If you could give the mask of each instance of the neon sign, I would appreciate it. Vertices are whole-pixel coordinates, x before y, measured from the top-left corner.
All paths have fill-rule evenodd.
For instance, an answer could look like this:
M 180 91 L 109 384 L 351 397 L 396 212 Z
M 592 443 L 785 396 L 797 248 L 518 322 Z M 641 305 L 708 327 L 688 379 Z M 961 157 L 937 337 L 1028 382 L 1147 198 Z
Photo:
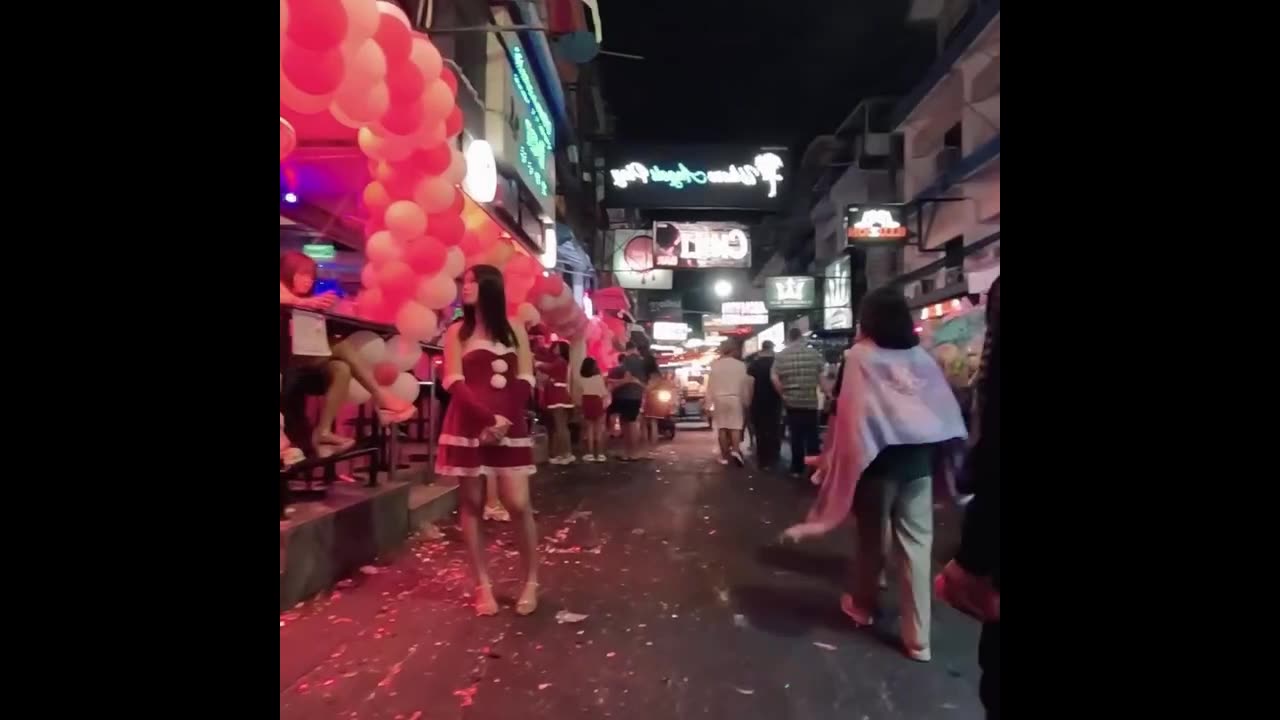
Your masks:
M 710 222 L 690 223 L 660 222 L 655 224 L 656 247 L 653 252 L 653 268 L 750 267 L 750 240 L 744 226 L 734 223 Z
M 544 203 L 548 203 L 553 193 L 552 174 L 548 169 L 548 160 L 554 149 L 555 138 L 553 123 L 538 93 L 521 47 L 513 43 L 509 48 L 512 71 L 512 83 L 515 93 L 523 105 L 523 113 L 518 107 L 513 132 L 517 139 L 517 162 L 525 178 Z
M 678 163 L 674 169 L 634 162 L 630 163 L 621 168 L 610 170 L 613 186 L 623 190 L 633 183 L 646 184 L 651 183 L 664 184 L 673 189 L 678 190 L 694 185 L 719 184 L 737 184 L 747 186 L 753 186 L 765 182 L 768 186 L 767 198 L 777 197 L 778 184 L 784 179 L 780 172 L 784 165 L 780 156 L 769 151 L 755 156 L 752 165 L 729 165 L 725 168 L 692 170 L 684 163 Z
M 846 231 L 848 239 L 856 241 L 877 241 L 905 239 L 908 235 L 908 229 L 902 222 L 902 208 L 898 206 L 884 206 L 864 207 L 850 206 L 846 212 Z
M 768 277 L 766 287 L 766 298 L 765 303 L 767 307 L 777 309 L 805 309 L 813 307 L 815 298 L 815 280 L 811 277 L 801 276 Z

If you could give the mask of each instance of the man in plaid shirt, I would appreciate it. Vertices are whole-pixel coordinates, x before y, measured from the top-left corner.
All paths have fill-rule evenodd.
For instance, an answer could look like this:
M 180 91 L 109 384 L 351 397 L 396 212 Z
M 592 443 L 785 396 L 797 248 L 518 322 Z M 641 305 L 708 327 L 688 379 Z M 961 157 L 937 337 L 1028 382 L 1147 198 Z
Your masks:
M 807 346 L 802 339 L 802 331 L 798 328 L 791 328 L 786 347 L 776 355 L 772 372 L 772 381 L 782 398 L 786 411 L 791 450 L 791 474 L 796 477 L 803 477 L 805 469 L 805 456 L 819 454 L 818 419 L 818 397 L 819 381 L 825 362 L 821 354 Z

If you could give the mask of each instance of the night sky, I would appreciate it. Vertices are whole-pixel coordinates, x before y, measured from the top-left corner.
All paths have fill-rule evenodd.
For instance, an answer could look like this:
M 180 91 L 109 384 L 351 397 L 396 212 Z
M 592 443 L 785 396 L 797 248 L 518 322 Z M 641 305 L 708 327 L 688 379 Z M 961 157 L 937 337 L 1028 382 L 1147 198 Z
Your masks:
M 701 142 L 789 146 L 793 168 L 815 136 L 832 133 L 864 97 L 904 95 L 923 76 L 934 56 L 934 26 L 907 24 L 909 0 L 610 0 L 600 3 L 604 29 L 603 50 L 644 56 L 642 61 L 600 55 L 604 96 L 617 122 L 616 142 L 696 143 Z M 683 296 L 686 309 L 717 310 L 720 302 L 710 291 L 710 280 L 722 276 L 745 285 L 748 272 L 676 271 L 675 294 Z M 752 223 L 758 213 L 661 212 L 666 219 L 724 219 Z M 772 252 L 775 238 L 756 237 L 752 247 L 757 268 Z M 790 193 L 808 193 L 810 188 L 791 183 Z
M 740 0 L 616 0 L 600 3 L 604 29 L 603 49 L 644 56 L 644 61 L 600 56 L 606 101 L 617 118 L 618 141 L 735 142 L 790 145 L 797 158 L 814 136 L 832 132 L 863 97 L 906 92 L 922 76 L 932 58 L 932 29 L 907 25 L 908 0 L 761 0 L 753 3 Z

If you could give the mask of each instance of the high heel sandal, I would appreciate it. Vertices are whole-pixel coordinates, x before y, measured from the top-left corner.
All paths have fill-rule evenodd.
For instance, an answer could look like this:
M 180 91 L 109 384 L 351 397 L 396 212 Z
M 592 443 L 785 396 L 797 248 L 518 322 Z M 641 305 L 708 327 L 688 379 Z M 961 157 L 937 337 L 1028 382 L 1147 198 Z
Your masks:
M 475 612 L 477 616 L 493 616 L 498 614 L 499 608 L 492 591 L 492 585 L 488 583 L 477 586 L 475 597 L 474 606 Z
M 529 615 L 535 612 L 538 606 L 538 602 L 537 593 L 538 583 L 533 581 L 527 581 L 522 593 L 515 606 L 515 610 L 518 615 L 525 616 Z M 532 597 L 528 595 L 532 589 Z

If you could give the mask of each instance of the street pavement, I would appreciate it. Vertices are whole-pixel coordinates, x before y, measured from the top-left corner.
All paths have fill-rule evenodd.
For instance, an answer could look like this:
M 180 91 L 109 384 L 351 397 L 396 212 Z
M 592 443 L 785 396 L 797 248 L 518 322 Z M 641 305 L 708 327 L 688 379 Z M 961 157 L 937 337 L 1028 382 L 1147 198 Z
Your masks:
M 521 582 L 511 526 L 487 522 L 501 615 L 476 619 L 470 608 L 471 580 L 454 516 L 441 527 L 443 538 L 418 537 L 384 566 L 367 567 L 332 592 L 281 616 L 281 719 L 353 718 L 411 720 L 515 718 L 740 718 L 752 720 L 983 718 L 977 695 L 977 624 L 936 601 L 933 607 L 933 662 L 911 662 L 897 649 L 893 593 L 885 593 L 887 620 L 872 630 L 856 630 L 837 608 L 851 532 L 796 547 L 774 542 L 784 528 L 803 517 L 814 491 L 782 475 L 717 465 L 710 431 L 686 431 L 656 450 L 651 462 L 543 467 L 533 481 L 544 558 L 541 605 L 534 617 L 517 617 L 510 608 Z M 957 540 L 956 515 L 939 510 L 934 562 L 944 561 Z

